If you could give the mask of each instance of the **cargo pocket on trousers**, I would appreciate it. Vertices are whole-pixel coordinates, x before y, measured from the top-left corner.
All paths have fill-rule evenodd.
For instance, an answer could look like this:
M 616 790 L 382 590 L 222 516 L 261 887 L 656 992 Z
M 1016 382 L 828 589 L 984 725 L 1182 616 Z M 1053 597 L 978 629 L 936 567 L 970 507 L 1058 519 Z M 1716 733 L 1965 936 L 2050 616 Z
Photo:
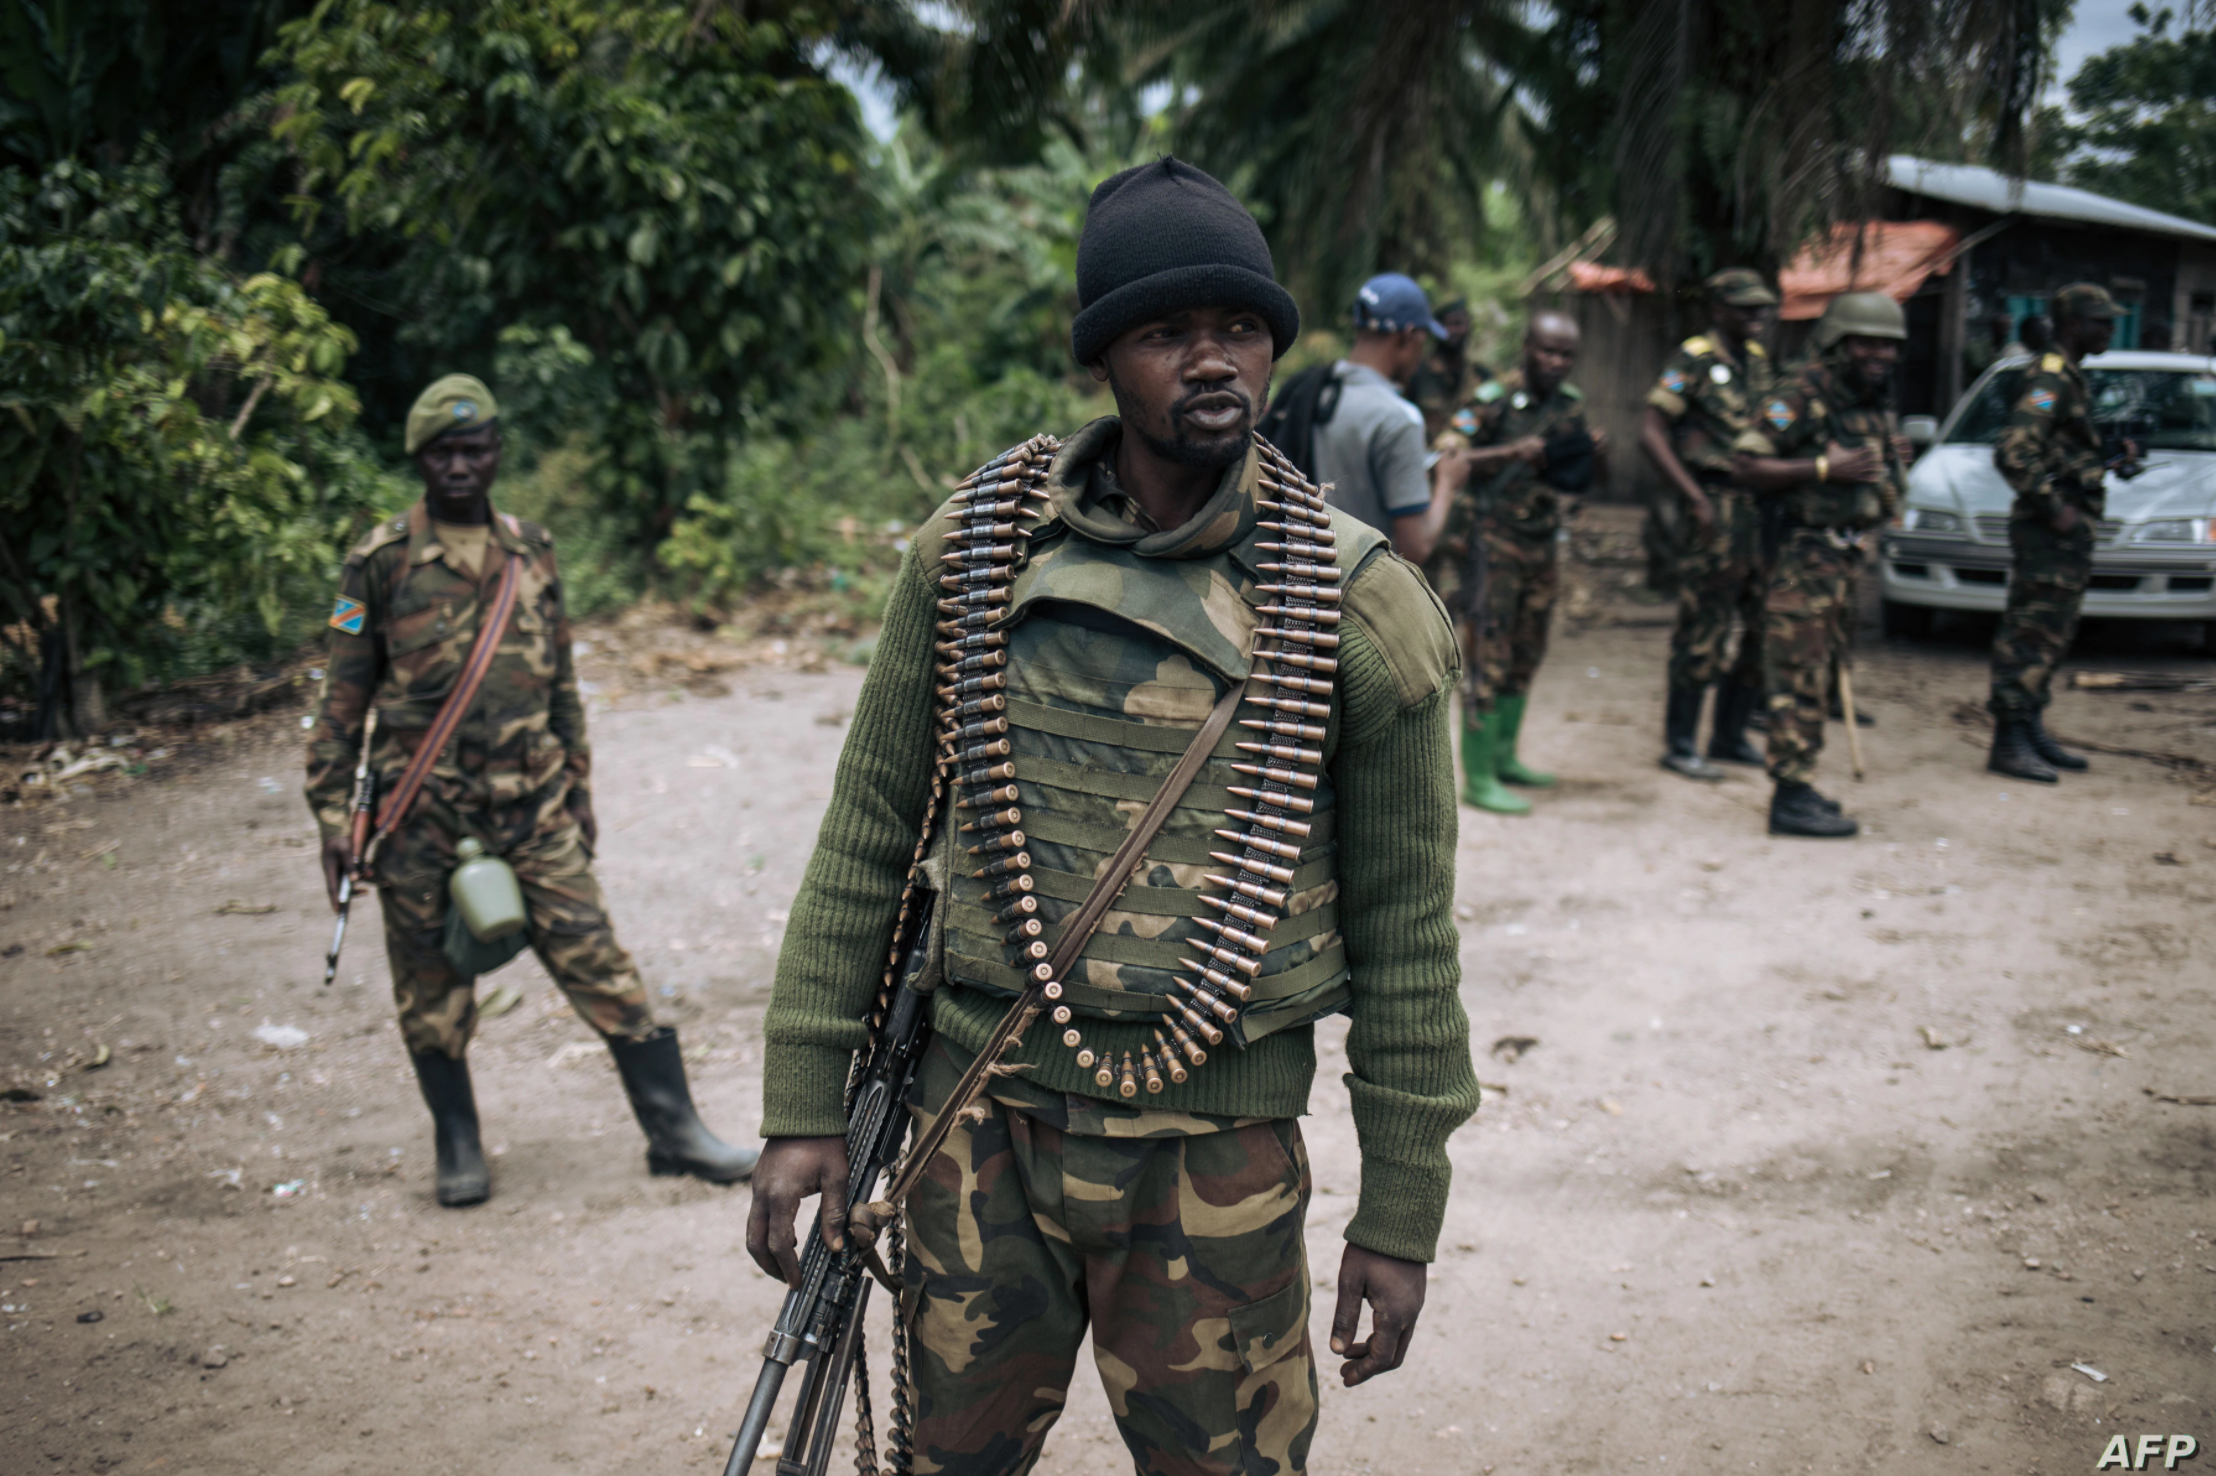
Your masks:
M 1244 1368 L 1250 1373 L 1258 1373 L 1300 1347 L 1309 1313 L 1305 1275 L 1277 1292 L 1231 1310 L 1228 1317 L 1236 1350 Z

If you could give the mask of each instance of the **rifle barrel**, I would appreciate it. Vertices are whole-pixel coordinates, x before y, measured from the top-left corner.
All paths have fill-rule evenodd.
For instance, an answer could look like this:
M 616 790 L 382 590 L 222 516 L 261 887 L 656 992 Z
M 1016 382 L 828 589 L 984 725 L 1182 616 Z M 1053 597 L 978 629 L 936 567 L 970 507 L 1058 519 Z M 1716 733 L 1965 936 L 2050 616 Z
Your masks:
M 724 1476 L 745 1476 L 754 1461 L 768 1426 L 788 1365 L 772 1358 L 766 1359 L 724 1471 Z

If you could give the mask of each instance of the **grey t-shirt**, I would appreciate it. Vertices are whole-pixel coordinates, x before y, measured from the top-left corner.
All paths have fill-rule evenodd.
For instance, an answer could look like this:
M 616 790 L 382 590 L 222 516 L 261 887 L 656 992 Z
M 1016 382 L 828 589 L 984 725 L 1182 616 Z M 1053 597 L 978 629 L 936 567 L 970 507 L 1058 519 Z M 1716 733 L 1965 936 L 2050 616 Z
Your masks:
M 1422 411 L 1401 395 L 1391 381 L 1368 367 L 1341 360 L 1334 371 L 1342 387 L 1338 406 L 1330 421 L 1314 430 L 1316 480 L 1329 485 L 1326 494 L 1330 504 L 1389 535 L 1391 518 L 1423 512 L 1430 502 Z

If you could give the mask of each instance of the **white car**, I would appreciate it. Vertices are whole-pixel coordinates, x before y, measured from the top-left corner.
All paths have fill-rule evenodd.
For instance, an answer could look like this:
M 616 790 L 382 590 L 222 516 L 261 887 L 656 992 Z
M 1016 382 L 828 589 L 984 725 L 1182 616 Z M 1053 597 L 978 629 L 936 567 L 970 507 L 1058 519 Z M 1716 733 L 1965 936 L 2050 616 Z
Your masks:
M 2091 617 L 2201 623 L 2203 650 L 2216 655 L 2216 359 L 2177 353 L 2113 351 L 2084 361 L 2097 421 L 2140 444 L 2146 469 L 2129 481 L 2110 473 L 2083 612 Z M 1903 518 L 1879 540 L 1886 633 L 1916 637 L 1928 632 L 1934 610 L 2002 611 L 2011 559 L 2007 527 L 2014 494 L 1994 466 L 1993 448 L 2009 419 L 2029 357 L 2017 356 L 1994 364 L 1966 393 L 1911 471 Z

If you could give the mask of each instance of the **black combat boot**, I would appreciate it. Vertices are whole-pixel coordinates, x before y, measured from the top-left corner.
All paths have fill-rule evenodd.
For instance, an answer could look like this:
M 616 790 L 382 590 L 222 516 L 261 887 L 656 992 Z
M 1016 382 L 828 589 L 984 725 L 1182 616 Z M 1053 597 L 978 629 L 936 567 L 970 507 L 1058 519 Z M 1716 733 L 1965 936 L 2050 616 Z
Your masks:
M 1746 728 L 1761 695 L 1759 689 L 1728 679 L 1718 690 L 1708 755 L 1711 760 L 1759 767 L 1765 763 L 1764 753 L 1746 738 Z
M 1698 725 L 1706 687 L 1673 685 L 1669 688 L 1666 705 L 1666 751 L 1659 762 L 1663 767 L 1688 778 L 1718 783 L 1726 777 L 1723 771 L 1704 761 L 1699 754 L 1697 742 Z
M 690 1095 L 675 1029 L 661 1026 L 643 1041 L 612 1039 L 608 1042 L 634 1112 L 648 1140 L 648 1163 L 652 1175 L 690 1174 L 715 1183 L 739 1182 L 751 1176 L 759 1150 L 733 1146 L 717 1138 L 700 1121 Z
M 1844 838 L 1856 835 L 1860 829 L 1857 822 L 1841 813 L 1838 805 L 1822 796 L 1810 785 L 1800 781 L 1779 780 L 1770 805 L 1768 828 L 1771 834 L 1821 838 Z
M 2029 781 L 2052 784 L 2058 782 L 2058 773 L 2044 759 L 2032 741 L 2030 723 L 2021 718 L 1998 718 L 1996 722 L 1994 739 L 1987 765 L 1989 771 Z
M 1845 718 L 1844 708 L 1835 691 L 1827 708 L 1827 714 L 1831 721 L 1843 722 Z M 1855 717 L 1856 725 L 1865 728 L 1871 728 L 1877 725 L 1875 717 L 1865 708 L 1858 704 Z
M 441 1206 L 463 1207 L 482 1203 L 490 1197 L 489 1173 L 481 1149 L 478 1119 L 466 1061 L 433 1051 L 410 1054 L 421 1091 L 434 1119 L 437 1170 L 436 1199 Z
M 2044 727 L 2043 713 L 2036 711 L 2026 720 L 2027 734 L 2031 746 L 2039 756 L 2055 769 L 2077 772 L 2087 770 L 2090 764 L 2085 757 L 2063 747 Z

